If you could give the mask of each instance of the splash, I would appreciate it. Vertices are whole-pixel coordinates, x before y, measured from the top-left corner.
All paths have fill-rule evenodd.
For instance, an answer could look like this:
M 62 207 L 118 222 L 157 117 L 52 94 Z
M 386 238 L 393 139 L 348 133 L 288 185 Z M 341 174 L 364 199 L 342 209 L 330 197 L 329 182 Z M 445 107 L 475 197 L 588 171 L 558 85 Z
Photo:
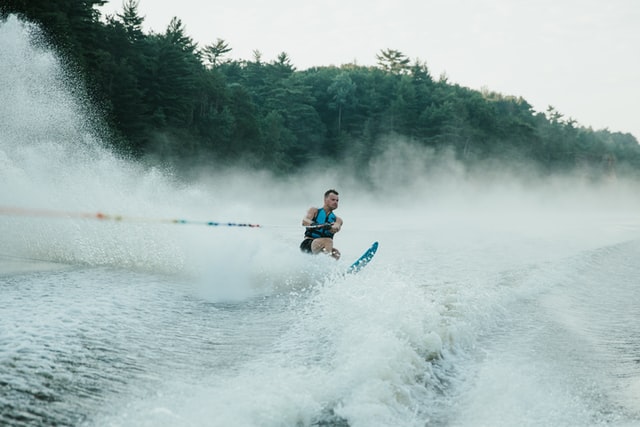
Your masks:
M 274 184 L 271 192 L 259 190 L 274 181 L 260 172 L 233 171 L 209 173 L 197 182 L 184 183 L 168 171 L 142 164 L 115 154 L 108 148 L 109 137 L 98 113 L 85 96 L 81 83 L 47 44 L 37 27 L 12 16 L 0 24 L 0 107 L 0 204 L 4 209 L 0 218 L 0 272 L 5 274 L 18 270 L 12 260 L 22 260 L 32 269 L 53 268 L 52 262 L 58 265 L 106 266 L 180 275 L 205 299 L 214 301 L 250 298 L 275 289 L 299 289 L 314 280 L 315 271 L 296 248 L 300 233 L 296 211 L 287 212 L 287 208 L 264 209 L 275 190 L 291 192 Z
M 221 256 L 242 231 L 221 233 L 199 230 L 195 227 L 175 227 L 176 221 L 94 221 L 107 218 L 99 212 L 113 212 L 119 218 L 190 218 L 178 221 L 184 225 L 249 224 L 250 211 L 238 204 L 221 203 L 214 186 L 186 186 L 169 173 L 156 168 L 151 168 L 118 156 L 108 149 L 108 135 L 97 111 L 93 108 L 85 95 L 80 82 L 46 43 L 37 27 L 11 16 L 0 27 L 0 97 L 3 101 L 0 105 L 0 198 L 3 206 L 13 209 L 13 215 L 3 215 L 0 230 L 3 237 L 0 252 L 4 257 L 15 256 L 34 261 L 141 268 L 166 272 L 196 271 Z M 212 224 L 211 218 L 221 221 Z

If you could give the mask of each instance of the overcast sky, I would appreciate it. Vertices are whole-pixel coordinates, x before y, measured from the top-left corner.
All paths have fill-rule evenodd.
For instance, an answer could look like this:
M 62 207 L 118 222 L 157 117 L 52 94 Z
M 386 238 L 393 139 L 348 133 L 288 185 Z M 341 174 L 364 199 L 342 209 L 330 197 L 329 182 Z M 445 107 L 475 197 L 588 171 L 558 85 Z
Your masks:
M 398 50 L 410 58 L 425 62 L 435 79 L 445 72 L 450 82 L 479 90 L 484 88 L 507 95 L 523 96 L 537 111 L 545 111 L 549 105 L 584 126 L 630 133 L 640 139 L 640 0 L 305 0 L 235 0 L 231 1 L 199 0 L 140 0 L 139 14 L 144 17 L 146 31 L 163 32 L 173 16 L 181 19 L 189 36 L 202 47 L 223 38 L 233 50 L 229 55 L 235 59 L 253 59 L 253 50 L 261 51 L 263 61 L 273 61 L 280 52 L 286 52 L 297 69 L 355 62 L 361 65 L 375 65 L 377 53 L 386 48 Z M 102 9 L 104 14 L 122 12 L 122 0 L 112 0 Z

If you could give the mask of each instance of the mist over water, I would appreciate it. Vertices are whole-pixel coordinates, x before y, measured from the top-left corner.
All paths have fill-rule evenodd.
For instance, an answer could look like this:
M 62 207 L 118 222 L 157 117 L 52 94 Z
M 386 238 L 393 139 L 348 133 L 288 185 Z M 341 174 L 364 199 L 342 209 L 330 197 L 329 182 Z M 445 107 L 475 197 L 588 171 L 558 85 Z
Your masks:
M 371 162 L 363 185 L 346 165 L 312 170 L 302 175 L 276 179 L 264 172 L 222 168 L 202 172 L 200 179 L 187 182 L 165 170 L 136 163 L 111 152 L 99 117 L 59 58 L 40 41 L 34 28 L 11 17 L 0 25 L 0 293 L 0 384 L 9 391 L 0 398 L 0 421 L 18 425 L 166 426 L 274 426 L 303 425 L 364 426 L 637 425 L 640 421 L 640 368 L 638 258 L 640 254 L 637 183 L 619 177 L 595 183 L 583 175 L 543 178 L 532 170 L 469 169 L 451 155 L 397 140 Z M 338 188 L 344 227 L 335 240 L 344 257 L 339 262 L 300 254 L 301 220 L 308 206 L 318 206 L 327 188 Z M 376 239 L 381 246 L 371 265 L 355 276 L 341 274 Z M 259 223 L 261 228 L 207 227 L 201 221 Z M 124 217 L 122 221 L 96 219 L 97 212 Z M 190 219 L 194 224 L 173 224 L 166 219 Z

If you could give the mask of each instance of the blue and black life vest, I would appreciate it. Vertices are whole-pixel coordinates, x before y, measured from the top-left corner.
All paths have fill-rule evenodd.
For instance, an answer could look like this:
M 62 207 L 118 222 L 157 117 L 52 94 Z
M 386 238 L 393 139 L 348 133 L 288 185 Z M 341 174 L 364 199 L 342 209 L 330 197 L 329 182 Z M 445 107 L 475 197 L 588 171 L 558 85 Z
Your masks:
M 336 216 L 332 211 L 328 216 L 323 208 L 318 208 L 316 215 L 312 220 L 317 224 L 334 223 L 336 220 Z M 329 228 L 323 229 L 307 229 L 305 232 L 305 237 L 318 238 L 324 237 L 333 238 L 334 233 L 331 232 Z

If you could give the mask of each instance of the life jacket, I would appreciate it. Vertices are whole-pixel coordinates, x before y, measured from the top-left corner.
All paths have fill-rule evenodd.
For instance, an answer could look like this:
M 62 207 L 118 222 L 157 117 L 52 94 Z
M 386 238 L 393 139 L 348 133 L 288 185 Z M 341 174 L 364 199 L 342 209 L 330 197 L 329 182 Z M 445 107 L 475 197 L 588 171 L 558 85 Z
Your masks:
M 336 216 L 332 211 L 328 216 L 323 208 L 318 208 L 315 216 L 313 219 L 314 222 L 318 224 L 333 223 L 336 221 Z M 324 228 L 320 229 L 307 229 L 305 232 L 305 237 L 315 238 L 319 238 L 324 237 L 333 238 L 334 233 L 331 232 L 329 228 L 325 229 Z

